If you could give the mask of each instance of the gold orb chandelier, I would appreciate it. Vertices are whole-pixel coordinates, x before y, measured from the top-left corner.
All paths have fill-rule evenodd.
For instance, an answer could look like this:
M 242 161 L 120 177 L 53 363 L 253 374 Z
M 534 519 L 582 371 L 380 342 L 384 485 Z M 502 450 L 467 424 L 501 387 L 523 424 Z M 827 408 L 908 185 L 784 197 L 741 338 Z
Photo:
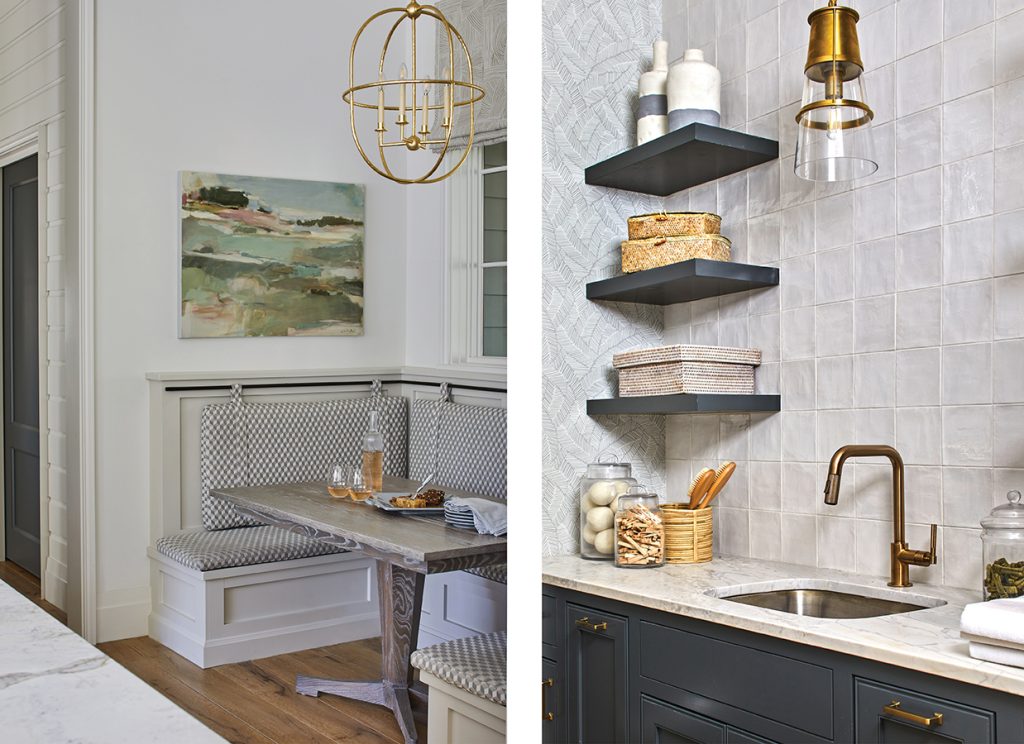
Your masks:
M 379 175 L 401 184 L 426 184 L 439 182 L 449 177 L 463 164 L 473 143 L 475 124 L 475 106 L 485 95 L 484 90 L 474 83 L 472 58 L 464 39 L 438 8 L 411 0 L 407 6 L 391 8 L 375 13 L 364 22 L 353 39 L 349 61 L 349 87 L 341 97 L 349 104 L 352 135 L 357 148 L 367 165 Z M 360 39 L 368 28 L 377 21 L 388 22 L 397 15 L 386 35 L 378 66 L 378 80 L 371 82 L 355 83 L 355 59 Z M 440 25 L 439 44 L 447 40 L 447 67 L 440 77 L 419 77 L 417 59 L 417 23 L 430 18 L 432 29 Z M 397 175 L 387 155 L 395 148 L 402 152 L 432 152 L 435 156 L 424 173 L 416 178 Z M 385 62 L 393 40 L 408 23 L 408 37 L 411 50 L 411 76 L 407 77 L 407 66 L 402 63 L 398 79 L 385 79 Z M 468 138 L 460 158 L 446 171 L 444 162 L 449 150 L 453 129 L 459 116 L 468 116 Z M 377 158 L 370 157 L 360 138 L 356 114 L 359 109 L 376 111 L 375 142 L 370 151 L 376 150 Z M 465 80 L 457 79 L 456 60 L 465 66 Z

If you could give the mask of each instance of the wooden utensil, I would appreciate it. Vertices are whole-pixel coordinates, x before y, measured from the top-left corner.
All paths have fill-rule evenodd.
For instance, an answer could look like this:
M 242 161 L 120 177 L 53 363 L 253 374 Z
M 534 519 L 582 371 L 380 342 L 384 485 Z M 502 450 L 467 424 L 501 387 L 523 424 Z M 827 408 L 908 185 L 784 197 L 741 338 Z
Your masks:
M 716 476 L 716 472 L 710 468 L 705 467 L 696 475 L 692 482 L 688 491 L 689 501 L 688 508 L 692 509 L 696 508 L 702 498 L 712 486 L 715 481 Z
M 731 477 L 737 467 L 735 461 L 727 461 L 721 465 L 716 473 L 713 482 L 699 503 L 698 509 L 707 508 L 711 502 L 722 490 Z

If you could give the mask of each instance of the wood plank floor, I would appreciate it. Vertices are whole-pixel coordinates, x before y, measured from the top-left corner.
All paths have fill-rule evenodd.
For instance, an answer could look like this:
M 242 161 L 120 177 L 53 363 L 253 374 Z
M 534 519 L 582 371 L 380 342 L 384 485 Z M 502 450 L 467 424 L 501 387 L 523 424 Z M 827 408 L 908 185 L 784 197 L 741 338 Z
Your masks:
M 0 579 L 64 624 L 67 625 L 67 617 L 65 613 L 54 605 L 42 599 L 39 579 L 21 567 L 9 561 L 0 561 Z
M 393 715 L 382 707 L 332 696 L 308 697 L 294 693 L 295 676 L 299 674 L 340 679 L 380 679 L 380 645 L 376 638 L 216 667 L 203 670 L 146 636 L 100 644 L 98 647 L 144 681 L 231 742 L 247 743 L 342 742 L 357 744 L 400 744 L 403 740 Z M 39 598 L 39 581 L 15 565 L 0 561 L 0 578 L 65 623 L 67 618 L 60 610 Z M 426 705 L 414 698 L 413 707 L 421 742 L 426 740 Z

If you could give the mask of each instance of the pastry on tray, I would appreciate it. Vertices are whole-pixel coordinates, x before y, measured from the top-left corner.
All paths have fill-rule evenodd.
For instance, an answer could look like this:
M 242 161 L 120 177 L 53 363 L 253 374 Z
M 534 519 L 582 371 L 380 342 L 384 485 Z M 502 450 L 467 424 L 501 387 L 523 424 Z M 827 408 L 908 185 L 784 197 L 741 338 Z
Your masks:
M 438 508 L 443 506 L 444 500 L 444 492 L 437 489 L 428 489 L 418 494 L 406 496 L 398 496 L 390 498 L 390 502 L 394 507 L 411 509 L 418 508 Z

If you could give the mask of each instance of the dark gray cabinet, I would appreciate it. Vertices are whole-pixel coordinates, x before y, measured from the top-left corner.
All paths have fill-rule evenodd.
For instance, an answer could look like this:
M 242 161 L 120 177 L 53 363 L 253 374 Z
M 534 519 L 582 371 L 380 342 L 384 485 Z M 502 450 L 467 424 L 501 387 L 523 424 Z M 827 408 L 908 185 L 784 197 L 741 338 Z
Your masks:
M 554 744 L 560 740 L 559 727 L 563 717 L 560 705 L 562 688 L 557 662 L 544 658 L 542 662 L 543 679 L 542 684 L 542 744 Z
M 582 744 L 628 744 L 630 740 L 627 727 L 628 690 L 627 677 L 627 618 L 589 606 L 567 603 L 564 616 L 567 639 L 565 654 L 566 681 L 565 686 L 568 741 Z
M 955 742 L 969 742 L 973 744 L 983 744 L 995 741 L 995 714 L 991 711 L 974 708 L 948 700 L 865 679 L 856 679 L 854 684 L 855 700 L 855 741 L 871 744 L 948 744 Z
M 556 697 L 554 725 L 545 729 L 545 740 L 575 744 L 689 744 L 693 743 L 756 744 L 823 744 L 827 742 L 942 744 L 1024 744 L 1024 698 L 906 669 L 551 586 L 545 587 L 544 647 L 545 674 L 555 681 L 548 693 Z

